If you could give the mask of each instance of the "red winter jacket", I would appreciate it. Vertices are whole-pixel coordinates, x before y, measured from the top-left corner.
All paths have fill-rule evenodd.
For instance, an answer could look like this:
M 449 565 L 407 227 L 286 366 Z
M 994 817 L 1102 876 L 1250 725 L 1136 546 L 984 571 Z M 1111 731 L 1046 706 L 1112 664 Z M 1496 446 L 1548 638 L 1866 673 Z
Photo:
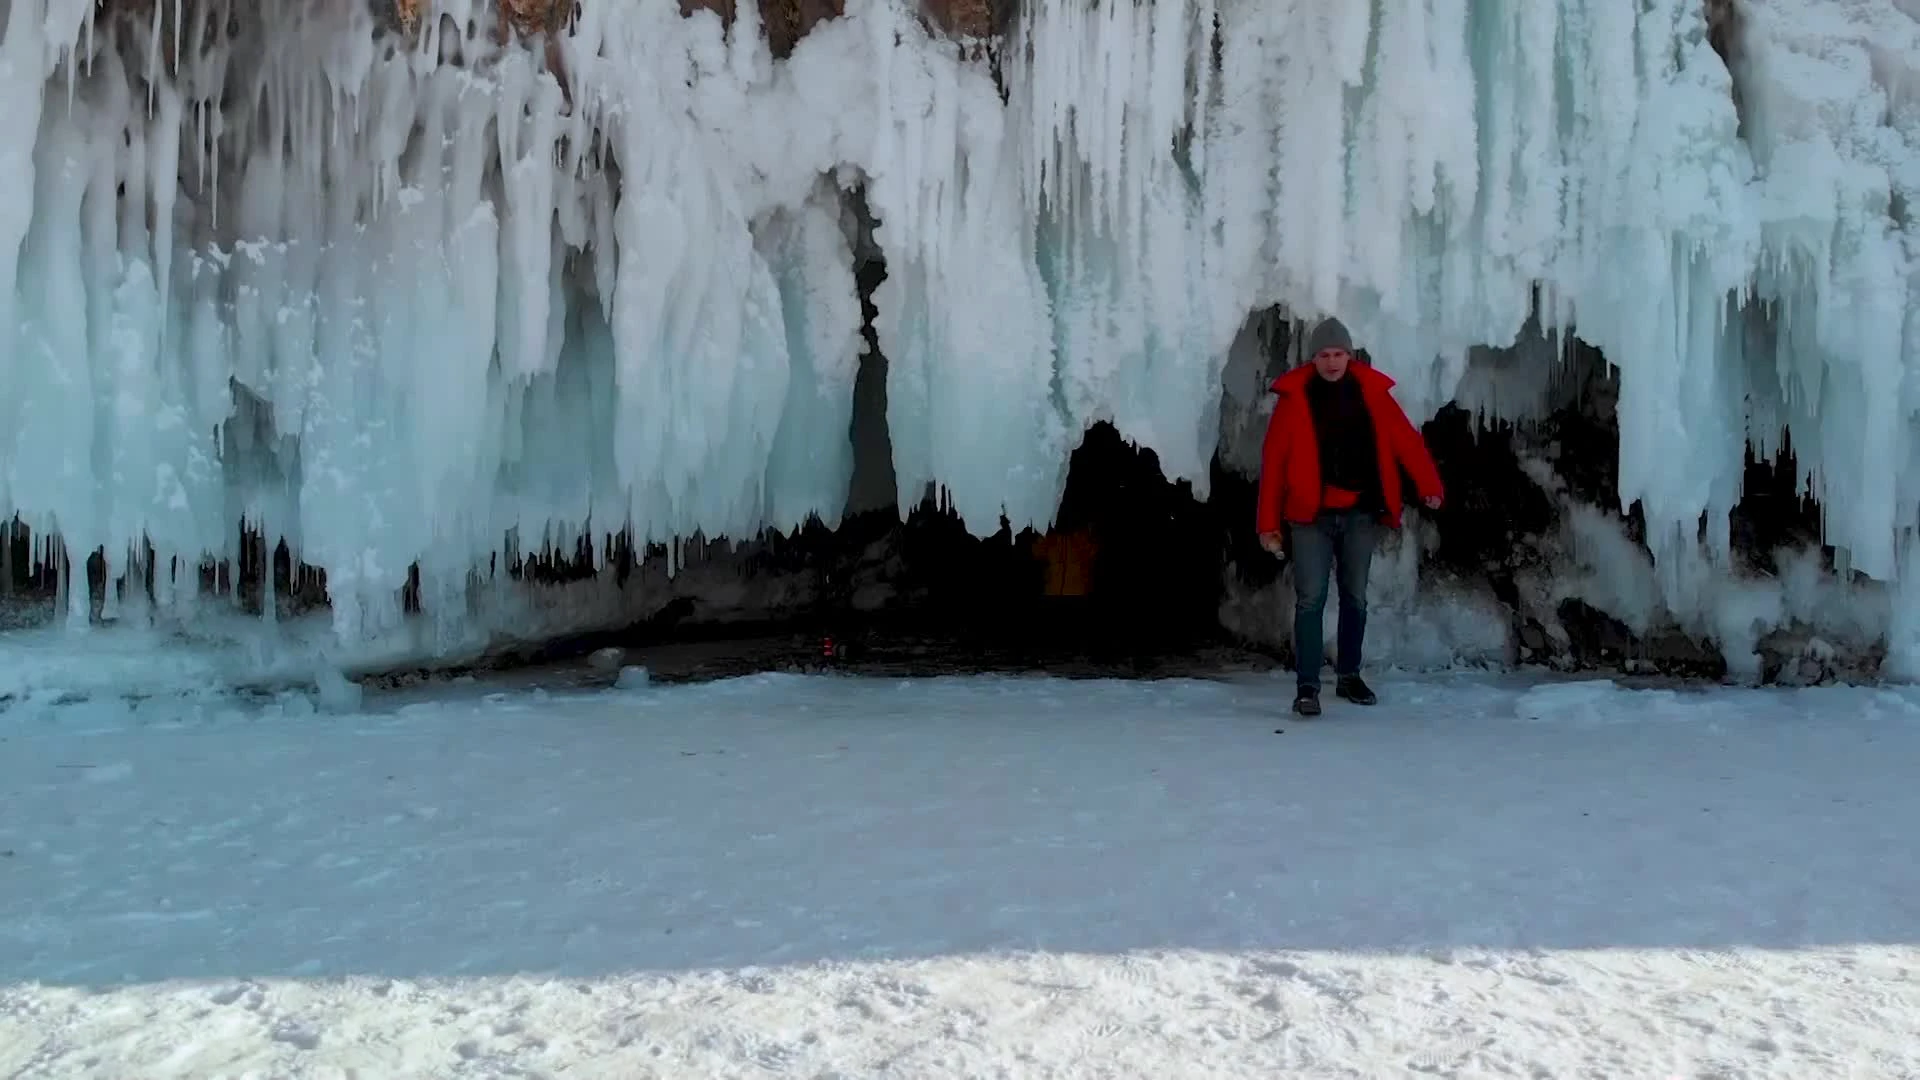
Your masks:
M 1271 386 L 1279 398 L 1264 440 L 1256 528 L 1262 534 L 1279 531 L 1284 523 L 1311 524 L 1322 509 L 1323 487 L 1317 441 L 1306 393 L 1308 379 L 1318 377 L 1313 365 L 1305 365 L 1280 376 Z M 1419 499 L 1443 496 L 1441 478 L 1421 435 L 1389 393 L 1395 380 L 1355 358 L 1344 377 L 1358 379 L 1374 429 L 1386 513 L 1381 518 L 1390 528 L 1400 527 L 1403 507 L 1401 468 L 1411 476 Z

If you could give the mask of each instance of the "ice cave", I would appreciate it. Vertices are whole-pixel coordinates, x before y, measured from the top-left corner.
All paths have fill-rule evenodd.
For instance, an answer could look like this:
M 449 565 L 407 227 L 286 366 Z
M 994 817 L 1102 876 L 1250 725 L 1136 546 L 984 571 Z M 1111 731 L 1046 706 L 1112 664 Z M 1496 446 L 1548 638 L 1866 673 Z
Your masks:
M 911 610 L 1011 633 L 1025 624 L 1038 543 L 1090 527 L 1102 537 L 1095 590 L 1112 633 L 1286 648 L 1286 580 L 1252 537 L 1252 486 L 1272 375 L 1297 362 L 1304 322 L 1338 314 L 1425 429 L 1452 495 L 1443 511 L 1415 515 L 1377 562 L 1372 589 L 1381 659 L 1407 667 L 1525 664 L 1691 671 L 1750 681 L 1920 677 L 1920 330 L 1911 206 L 1920 189 L 1920 17 L 1898 0 L 584 0 L 0 0 L 0 521 L 6 631 L 107 656 L 116 641 L 221 642 L 263 671 L 322 657 L 337 670 L 459 665 L 656 630 L 782 623 L 836 628 Z

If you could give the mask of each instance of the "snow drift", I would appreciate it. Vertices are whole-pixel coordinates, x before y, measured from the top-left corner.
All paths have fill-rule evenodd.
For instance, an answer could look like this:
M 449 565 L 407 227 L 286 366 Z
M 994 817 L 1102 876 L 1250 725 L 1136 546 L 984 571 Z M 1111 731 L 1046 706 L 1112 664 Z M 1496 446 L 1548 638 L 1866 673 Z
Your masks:
M 1513 345 L 1527 326 L 1596 344 L 1619 370 L 1620 506 L 1639 504 L 1659 603 L 1678 608 L 1725 569 L 1747 448 L 1774 455 L 1788 435 L 1842 567 L 1907 590 L 1920 576 L 1920 355 L 1909 313 L 1917 278 L 1907 213 L 1920 179 L 1920 25 L 1893 0 L 1748 0 L 1729 71 L 1697 0 L 1424 0 L 1331 6 L 1306 0 L 1028 1 L 1009 38 L 984 51 L 939 38 L 899 0 L 855 0 L 775 62 L 748 2 L 732 26 L 668 0 L 585 1 L 550 40 L 498 42 L 491 1 L 433 0 L 413 35 L 394 34 L 359 0 L 128 2 L 9 0 L 0 68 L 0 510 L 63 545 L 69 567 L 98 550 L 165 614 L 193 610 L 200 559 L 230 557 L 241 518 L 325 573 L 337 638 L 365 638 L 402 619 L 401 589 L 417 565 L 419 607 L 443 627 L 465 618 L 506 555 L 628 529 L 641 545 L 837 520 L 853 469 L 847 432 L 862 329 L 849 192 L 870 207 L 888 274 L 875 296 L 895 478 L 904 507 L 934 487 L 977 533 L 1051 518 L 1079 432 L 1106 419 L 1203 492 L 1220 438 L 1223 369 L 1251 310 L 1342 315 L 1419 418 L 1459 395 L 1485 417 L 1525 418 L 1554 352 L 1488 373 L 1469 358 Z M 1887 645 L 1920 670 L 1920 620 L 1894 615 Z M 86 589 L 67 588 L 69 621 L 88 621 Z

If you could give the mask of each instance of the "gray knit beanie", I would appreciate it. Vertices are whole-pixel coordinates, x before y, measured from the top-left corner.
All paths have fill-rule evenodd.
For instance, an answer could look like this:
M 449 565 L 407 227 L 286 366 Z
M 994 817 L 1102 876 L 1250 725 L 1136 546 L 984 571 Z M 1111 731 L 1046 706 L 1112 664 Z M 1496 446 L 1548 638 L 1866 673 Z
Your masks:
M 1305 354 L 1309 359 L 1325 349 L 1336 348 L 1351 352 L 1353 347 L 1351 335 L 1345 325 L 1336 318 L 1329 317 L 1315 326 L 1308 337 Z

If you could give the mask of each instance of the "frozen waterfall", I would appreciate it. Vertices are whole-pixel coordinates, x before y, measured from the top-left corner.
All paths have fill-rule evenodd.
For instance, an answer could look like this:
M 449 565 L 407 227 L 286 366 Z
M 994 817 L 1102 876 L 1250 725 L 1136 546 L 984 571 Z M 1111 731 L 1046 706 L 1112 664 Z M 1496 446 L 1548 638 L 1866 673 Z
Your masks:
M 429 0 L 418 34 L 399 36 L 358 0 L 0 0 L 0 512 L 60 541 L 75 566 L 101 548 L 115 571 L 152 559 L 155 604 L 191 605 L 198 579 L 176 568 L 231 554 L 242 518 L 326 573 L 336 635 L 348 639 L 393 623 L 412 566 L 426 611 L 458 612 L 499 553 L 629 528 L 638 543 L 750 535 L 841 515 L 853 466 L 847 433 L 863 327 L 849 192 L 862 193 L 888 273 L 874 298 L 900 504 L 935 488 L 976 533 L 1051 519 L 1079 433 L 1105 419 L 1203 490 L 1219 442 L 1224 367 L 1252 310 L 1345 317 L 1418 419 L 1472 388 L 1486 414 L 1522 412 L 1527 393 L 1490 393 L 1469 360 L 1535 326 L 1578 334 L 1619 367 L 1620 502 L 1640 504 L 1661 591 L 1672 605 L 1725 563 L 1746 453 L 1776 454 L 1789 430 L 1804 484 L 1823 505 L 1825 537 L 1860 572 L 1907 589 L 1920 578 L 1920 356 L 1909 210 L 1920 188 L 1920 23 L 1899 0 L 1744 0 L 1734 71 L 1711 47 L 1700 0 L 1135 0 L 1030 0 L 993 58 L 934 35 L 906 0 L 853 0 L 776 62 L 746 0 L 734 26 L 670 0 L 586 0 L 548 43 L 497 33 L 493 0 Z M 1892 646 L 1920 651 L 1918 590 L 1894 607 Z M 71 588 L 70 617 L 86 622 L 85 588 Z

